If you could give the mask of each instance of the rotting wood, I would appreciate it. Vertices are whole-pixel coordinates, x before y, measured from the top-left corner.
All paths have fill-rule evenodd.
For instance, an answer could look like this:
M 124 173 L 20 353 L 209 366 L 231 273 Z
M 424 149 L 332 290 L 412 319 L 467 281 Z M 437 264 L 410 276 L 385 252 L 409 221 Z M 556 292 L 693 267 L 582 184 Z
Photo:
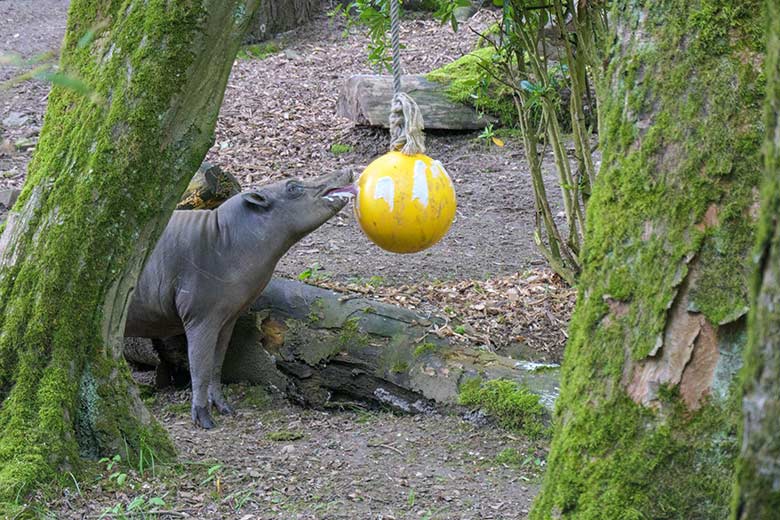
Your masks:
M 358 401 L 411 413 L 429 411 L 433 404 L 456 404 L 461 383 L 471 378 L 514 380 L 540 396 L 540 400 L 548 410 L 552 409 L 558 390 L 558 372 L 556 366 L 517 361 L 490 352 L 453 345 L 429 332 L 439 321 L 436 317 L 425 317 L 403 308 L 364 298 L 350 296 L 295 281 L 278 278 L 272 281 L 247 314 L 238 321 L 223 367 L 223 381 L 228 382 L 245 382 L 272 386 L 305 406 L 326 407 L 342 401 Z M 166 342 L 161 352 L 161 368 L 168 374 L 181 372 L 186 364 L 185 346 L 180 342 Z M 129 361 L 144 363 L 135 351 L 125 351 Z

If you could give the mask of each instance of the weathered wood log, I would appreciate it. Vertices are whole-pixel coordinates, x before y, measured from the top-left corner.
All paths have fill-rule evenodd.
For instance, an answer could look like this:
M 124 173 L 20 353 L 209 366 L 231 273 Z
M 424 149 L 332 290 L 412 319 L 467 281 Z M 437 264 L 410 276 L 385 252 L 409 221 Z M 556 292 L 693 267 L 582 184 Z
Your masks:
M 426 129 L 461 130 L 471 130 L 484 128 L 488 124 L 497 122 L 495 118 L 485 115 L 480 115 L 473 107 L 450 100 L 446 93 L 447 85 L 430 81 L 420 75 L 407 75 L 402 77 L 402 90 L 412 96 L 422 111 Z M 389 109 L 392 98 L 392 77 L 383 75 L 354 75 L 348 79 L 341 91 L 337 103 L 337 114 L 350 119 L 361 125 L 378 126 L 387 128 L 389 124 Z
M 434 403 L 453 404 L 457 402 L 460 385 L 470 378 L 514 380 L 539 395 L 542 403 L 551 410 L 557 394 L 558 371 L 553 367 L 518 361 L 488 352 L 454 345 L 430 333 L 439 320 L 421 316 L 409 310 L 364 298 L 343 294 L 285 279 L 274 279 L 236 327 L 223 368 L 223 381 L 271 385 L 306 406 L 325 407 L 344 400 L 364 402 L 407 412 L 427 411 Z M 186 369 L 185 346 L 180 341 L 164 343 L 159 354 L 166 372 L 173 366 Z M 125 352 L 130 361 L 141 361 L 133 352 Z
M 193 177 L 176 208 L 180 210 L 189 209 L 214 209 L 230 197 L 241 191 L 241 186 L 237 179 L 231 174 L 222 170 L 219 166 L 204 162 Z

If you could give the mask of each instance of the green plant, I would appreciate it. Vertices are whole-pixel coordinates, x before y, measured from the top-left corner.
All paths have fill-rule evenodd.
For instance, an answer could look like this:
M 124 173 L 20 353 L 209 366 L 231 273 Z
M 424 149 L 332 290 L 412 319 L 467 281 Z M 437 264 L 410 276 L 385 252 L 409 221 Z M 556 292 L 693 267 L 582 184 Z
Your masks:
M 236 512 L 240 511 L 249 500 L 252 496 L 253 492 L 250 490 L 240 490 L 242 491 L 237 491 L 225 497 L 224 500 L 229 504 L 232 509 Z
M 409 367 L 408 363 L 405 361 L 400 361 L 400 360 L 395 362 L 391 368 L 391 372 L 396 374 L 400 374 L 405 372 L 408 371 Z
M 126 505 L 120 502 L 109 508 L 103 511 L 98 520 L 110 515 L 114 517 L 123 518 L 138 516 L 145 517 L 144 513 L 150 512 L 154 508 L 164 507 L 166 504 L 162 497 L 155 496 L 148 498 L 143 494 L 134 498 Z
M 98 462 L 106 465 L 106 471 L 112 472 L 109 476 L 108 480 L 115 483 L 118 487 L 122 487 L 126 482 L 128 477 L 127 473 L 120 471 L 112 471 L 121 464 L 122 458 L 119 454 L 117 454 L 110 458 L 107 457 L 101 458 Z
M 480 134 L 479 133 L 478 139 L 482 140 L 486 146 L 489 146 L 491 142 L 492 142 L 498 146 L 503 146 L 503 142 L 496 137 L 496 133 L 493 127 L 493 123 L 488 123 Z
M 378 287 L 385 284 L 385 280 L 382 276 L 374 275 L 369 278 L 369 280 L 365 283 L 368 285 L 374 287 Z
M 349 153 L 353 151 L 353 147 L 351 145 L 339 143 L 333 143 L 330 148 L 331 153 L 337 156 L 342 154 Z
M 222 469 L 222 464 L 214 464 L 206 470 L 206 478 L 201 481 L 200 485 L 203 486 L 212 482 L 214 483 L 214 493 L 218 496 L 222 495 L 222 480 L 220 476 L 220 472 Z
M 320 264 L 315 262 L 304 270 L 298 276 L 299 281 L 306 281 L 308 280 L 314 282 L 328 280 L 330 277 L 330 275 L 324 272 Z

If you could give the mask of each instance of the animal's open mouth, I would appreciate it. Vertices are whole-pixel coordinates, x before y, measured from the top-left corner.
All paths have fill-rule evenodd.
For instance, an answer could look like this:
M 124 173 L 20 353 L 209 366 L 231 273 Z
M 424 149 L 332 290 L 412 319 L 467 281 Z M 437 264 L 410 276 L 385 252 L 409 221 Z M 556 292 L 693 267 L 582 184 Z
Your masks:
M 353 198 L 357 195 L 357 188 L 354 184 L 351 184 L 344 186 L 330 189 L 325 192 L 322 197 L 329 201 L 333 202 L 337 200 L 341 200 L 348 201 Z

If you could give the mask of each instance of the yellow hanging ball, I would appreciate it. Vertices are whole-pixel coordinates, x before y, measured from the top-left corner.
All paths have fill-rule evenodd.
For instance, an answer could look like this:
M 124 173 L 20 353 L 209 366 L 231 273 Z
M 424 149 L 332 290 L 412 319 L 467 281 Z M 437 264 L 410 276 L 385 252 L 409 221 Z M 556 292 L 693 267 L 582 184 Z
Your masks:
M 354 207 L 357 219 L 364 233 L 381 248 L 396 253 L 413 253 L 426 249 L 440 240 L 448 231 L 455 215 L 456 207 L 456 197 L 451 179 L 440 162 L 422 154 L 406 155 L 400 152 L 392 151 L 373 161 L 363 172 L 357 182 L 357 194 Z

